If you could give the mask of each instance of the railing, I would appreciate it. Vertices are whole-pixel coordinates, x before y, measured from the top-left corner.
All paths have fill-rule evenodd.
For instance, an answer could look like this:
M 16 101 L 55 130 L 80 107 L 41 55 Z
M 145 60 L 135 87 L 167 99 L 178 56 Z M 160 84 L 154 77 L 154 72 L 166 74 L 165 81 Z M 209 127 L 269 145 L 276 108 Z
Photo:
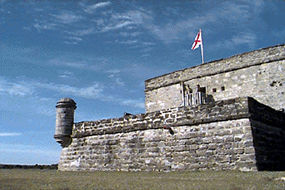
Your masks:
M 196 105 L 205 104 L 206 102 L 206 94 L 202 92 L 196 92 L 198 93 L 194 93 L 186 94 L 185 96 L 184 105 L 187 106 L 192 106 Z

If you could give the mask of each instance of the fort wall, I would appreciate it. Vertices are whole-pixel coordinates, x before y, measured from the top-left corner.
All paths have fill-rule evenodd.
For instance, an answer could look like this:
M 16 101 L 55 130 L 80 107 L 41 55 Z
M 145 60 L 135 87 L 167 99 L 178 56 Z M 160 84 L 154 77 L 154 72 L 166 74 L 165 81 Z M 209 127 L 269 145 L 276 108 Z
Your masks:
M 216 101 L 221 100 L 245 96 L 253 97 L 260 102 L 278 110 L 285 108 L 285 45 L 280 45 L 278 46 L 266 48 L 238 55 L 228 58 L 177 71 L 151 79 L 145 81 L 145 98 L 146 112 L 151 112 L 183 105 L 183 86 L 186 85 L 193 89 L 199 84 L 201 87 L 205 87 L 206 93 L 211 99 Z
M 111 170 L 134 171 L 166 171 L 189 170 L 202 170 L 206 169 L 223 170 L 229 169 L 250 170 L 268 169 L 268 163 L 270 163 L 270 167 L 284 168 L 284 145 L 285 121 L 284 113 L 276 111 L 250 98 L 245 97 L 213 102 L 209 104 L 190 107 L 183 107 L 171 108 L 158 111 L 118 118 L 95 121 L 74 123 L 72 137 L 72 141 L 70 145 L 62 149 L 58 170 Z
M 73 112 L 76 107 L 75 101 L 68 98 L 61 99 L 57 104 L 57 117 L 55 138 L 63 147 L 58 167 L 59 170 L 85 170 L 92 171 L 96 170 L 151 171 L 204 170 L 208 169 L 217 170 L 246 170 L 250 171 L 263 170 L 285 170 L 285 72 L 285 45 L 284 44 L 238 55 L 228 58 L 177 71 L 154 78 L 145 81 L 145 92 L 146 114 L 126 115 L 124 117 L 94 121 L 86 121 L 73 124 Z

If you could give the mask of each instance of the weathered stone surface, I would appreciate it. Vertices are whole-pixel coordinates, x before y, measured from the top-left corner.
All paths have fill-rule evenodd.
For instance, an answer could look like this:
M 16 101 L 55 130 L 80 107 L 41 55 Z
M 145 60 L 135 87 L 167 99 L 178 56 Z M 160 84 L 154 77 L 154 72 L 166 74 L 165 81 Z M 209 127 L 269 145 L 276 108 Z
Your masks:
M 72 137 L 73 141 L 68 147 L 63 148 L 59 164 L 59 170 L 99 170 L 146 171 L 154 171 L 201 170 L 207 169 L 222 170 L 234 169 L 249 170 L 257 170 L 263 167 L 268 168 L 269 163 L 274 165 L 274 167 L 284 167 L 280 161 L 284 162 L 285 154 L 284 152 L 277 158 L 279 150 L 284 150 L 284 127 L 284 113 L 279 112 L 257 102 L 251 98 L 238 98 L 233 100 L 219 101 L 210 105 L 202 105 L 190 108 L 186 107 L 162 110 L 157 112 L 135 115 L 127 120 L 123 120 L 119 118 L 91 122 L 81 122 L 74 125 Z M 174 133 L 170 134 L 168 129 L 163 128 L 165 121 L 170 114 L 175 116 L 171 122 L 169 121 L 167 125 L 171 127 Z M 232 110 L 222 116 L 218 113 L 220 109 L 225 110 Z M 213 111 L 209 107 L 221 108 Z M 193 115 L 190 119 L 186 117 L 189 114 Z M 273 154 L 269 159 L 268 154 Z M 144 122 L 140 121 L 144 118 Z
M 234 120 L 244 118 L 250 118 L 271 124 L 280 125 L 285 122 L 283 113 L 261 104 L 251 98 L 244 97 L 234 99 L 218 101 L 209 105 L 210 104 L 201 105 L 194 107 L 182 107 L 169 109 L 143 114 L 133 115 L 131 119 L 125 120 L 121 120 L 121 118 L 117 118 L 105 120 L 82 122 L 76 123 L 73 130 L 72 136 L 77 138 L 86 136 L 123 133 L 127 133 L 140 130 L 150 134 L 145 138 L 146 142 L 150 139 L 154 141 L 160 141 L 159 137 L 155 137 L 146 130 L 155 129 L 160 129 L 160 134 L 164 134 L 171 136 L 168 130 L 162 128 L 166 125 L 171 127 L 174 133 L 177 132 L 176 126 L 187 126 L 204 123 L 208 123 L 221 121 Z M 232 134 L 240 134 L 245 129 L 239 128 L 233 128 L 231 125 L 226 127 L 220 127 L 224 130 L 215 130 L 215 131 L 204 128 L 198 129 L 191 129 L 192 131 L 180 137 L 181 139 L 185 138 L 198 136 L 197 131 L 201 131 L 200 136 L 210 136 L 221 137 Z M 170 113 L 174 116 L 174 120 L 168 120 L 165 113 Z M 134 142 L 138 141 L 134 137 L 130 137 L 130 141 Z M 140 118 L 145 118 L 144 123 L 137 119 Z M 214 126 L 210 129 L 219 129 L 219 126 Z M 222 116 L 219 110 L 223 110 L 225 112 Z M 220 109 L 211 110 L 211 108 L 218 108 Z
M 57 102 L 56 109 L 56 127 L 54 137 L 57 142 L 61 144 L 62 147 L 68 146 L 69 145 L 71 141 L 72 127 L 74 120 L 74 111 L 76 108 L 76 104 L 73 99 L 67 98 L 63 98 Z
M 202 87 L 206 87 L 206 92 L 210 98 L 216 101 L 233 98 L 247 96 L 253 97 L 260 102 L 269 106 L 277 110 L 285 108 L 285 44 L 277 46 L 263 49 L 234 56 L 229 58 L 211 62 L 182 70 L 177 71 L 150 79 L 145 81 L 145 98 L 146 112 L 152 112 L 158 110 L 181 106 L 182 104 L 181 82 L 189 86 L 193 89 L 198 84 Z M 215 88 L 217 91 L 213 92 Z M 174 75 L 179 77 L 173 77 Z
M 63 148 L 59 168 L 61 170 L 91 170 L 116 170 L 132 171 L 136 170 L 153 171 L 153 170 L 160 171 L 192 170 L 211 169 L 215 162 L 222 164 L 215 168 L 231 169 L 228 165 L 231 161 L 235 149 L 240 150 L 234 155 L 240 155 L 241 161 L 256 158 L 248 156 L 244 149 L 240 148 L 234 148 L 234 138 L 228 138 L 230 146 L 219 146 L 215 142 L 208 145 L 196 142 L 211 141 L 211 137 L 205 137 L 199 129 L 204 127 L 206 131 L 211 126 L 219 125 L 220 127 L 225 126 L 232 126 L 236 127 L 238 123 L 244 123 L 249 119 L 241 119 L 233 121 L 225 121 L 217 123 L 203 124 L 188 126 L 180 126 L 176 127 L 176 132 L 173 136 L 164 131 L 160 135 L 160 129 L 151 129 L 144 131 L 133 131 L 124 136 L 119 136 L 115 134 L 96 135 L 92 136 L 80 137 L 80 144 L 78 144 L 78 138 L 74 138 L 74 140 L 69 147 Z M 176 140 L 192 131 L 189 129 L 194 127 L 198 131 L 196 137 L 190 136 L 181 140 Z M 137 148 L 137 144 L 133 143 L 129 141 L 133 136 L 137 136 L 141 139 L 139 144 L 144 146 L 144 148 Z M 105 142 L 110 140 L 119 142 L 108 146 Z M 82 151 L 76 151 L 76 147 L 82 147 Z M 91 148 L 89 143 L 98 144 Z M 199 160 L 199 166 L 194 164 Z M 255 170 L 257 168 L 248 168 Z M 246 126 L 240 125 L 241 128 Z M 253 153 L 249 151 L 250 155 Z

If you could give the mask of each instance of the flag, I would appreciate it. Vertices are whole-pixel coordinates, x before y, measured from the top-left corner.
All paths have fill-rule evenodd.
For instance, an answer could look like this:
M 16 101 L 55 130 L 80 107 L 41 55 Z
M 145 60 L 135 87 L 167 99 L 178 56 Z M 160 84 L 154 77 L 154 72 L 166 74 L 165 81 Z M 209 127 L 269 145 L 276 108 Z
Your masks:
M 192 50 L 194 50 L 200 46 L 201 46 L 201 52 L 202 60 L 202 64 L 204 64 L 204 60 L 203 49 L 202 37 L 202 33 L 201 28 L 195 38 L 194 43 L 192 45 Z
M 194 42 L 192 46 L 192 50 L 196 49 L 197 48 L 201 45 L 202 47 L 202 36 L 201 29 L 196 36 Z

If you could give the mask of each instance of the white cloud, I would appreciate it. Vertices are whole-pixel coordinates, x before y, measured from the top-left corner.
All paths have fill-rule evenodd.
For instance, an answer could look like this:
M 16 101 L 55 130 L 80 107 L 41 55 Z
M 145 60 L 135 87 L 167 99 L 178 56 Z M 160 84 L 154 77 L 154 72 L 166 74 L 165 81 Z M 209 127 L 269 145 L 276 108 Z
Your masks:
M 0 103 L 0 107 L 2 111 L 8 112 L 12 112 L 18 114 L 25 114 L 31 116 L 37 115 L 37 114 L 46 116 L 50 117 L 54 117 L 55 114 L 54 109 L 51 105 L 53 105 L 56 100 L 56 99 L 44 97 L 45 96 L 41 97 L 38 95 L 41 89 L 37 89 L 33 95 L 17 96 L 19 97 L 12 96 L 8 93 L 4 94 L 0 94 L 0 99 L 4 99 L 6 101 L 1 101 Z M 33 117 L 29 118 L 26 118 L 29 120 Z M 23 113 L 23 108 L 25 108 L 24 111 Z M 32 85 L 30 84 L 25 84 L 28 85 Z
M 7 92 L 12 95 L 20 96 L 31 95 L 32 93 L 32 88 L 30 87 L 25 86 L 22 84 L 21 84 L 13 83 L 15 84 L 11 84 L 10 87 L 6 88 Z
M 119 86 L 125 86 L 125 84 L 122 80 L 121 78 L 115 78 L 115 84 Z
M 82 38 L 81 37 L 73 36 L 69 36 L 65 38 L 68 40 L 65 40 L 65 43 L 68 44 L 78 44 L 81 40 L 82 42 Z
M 217 42 L 209 46 L 211 47 L 208 47 L 212 49 L 223 48 L 232 49 L 236 47 L 236 46 L 243 45 L 247 45 L 251 48 L 255 46 L 256 40 L 256 35 L 252 32 L 242 32 L 236 35 L 232 36 L 232 38 L 224 40 L 220 40 Z
M 128 106 L 140 108 L 144 108 L 144 103 L 143 101 L 130 99 L 124 100 L 126 99 L 116 97 L 112 95 L 105 94 L 104 89 L 104 87 L 98 83 L 94 83 L 94 84 L 89 86 L 80 88 L 67 85 L 62 85 L 50 83 L 49 84 L 45 83 L 34 83 L 35 87 L 42 88 L 52 90 L 58 92 L 62 94 L 72 95 L 76 97 L 81 97 L 91 99 L 96 99 L 96 100 L 100 99 L 101 101 L 112 102 L 119 103 L 117 104 Z M 123 86 L 125 85 L 123 81 L 122 82 L 120 78 L 115 78 L 115 81 L 117 85 Z
M 149 53 L 145 53 L 140 56 L 140 57 L 144 58 L 145 57 L 150 57 L 150 54 Z
M 8 132 L 4 133 L 3 132 L 1 133 L 0 131 L 0 137 L 7 137 L 20 136 L 23 134 L 21 133 L 6 133 Z
M 82 88 L 76 89 L 76 93 L 80 94 L 78 95 L 80 96 L 93 99 L 97 99 L 98 97 L 102 96 L 103 88 L 104 87 L 102 87 L 98 84 L 94 84 L 94 85 L 84 88 Z
M 230 41 L 232 41 L 234 45 L 247 44 L 250 46 L 254 46 L 256 39 L 256 35 L 253 33 L 240 33 L 239 35 L 235 36 L 233 36 L 232 40 Z
M 33 27 L 37 29 L 38 31 L 45 30 L 53 30 L 57 28 L 57 24 L 53 23 L 38 22 L 37 22 L 33 24 Z
M 101 32 L 107 32 L 113 30 L 120 29 L 129 25 L 134 24 L 132 21 L 121 21 L 119 22 L 114 24 L 114 23 L 112 24 L 108 24 L 110 25 L 104 26 L 101 30 Z
M 75 68 L 88 68 L 88 64 L 82 61 L 68 61 L 58 58 L 54 58 L 56 59 L 52 59 L 48 61 L 49 63 L 50 64 L 60 66 L 65 66 Z
M 252 10 L 253 12 L 253 7 L 252 9 L 251 4 L 244 4 L 232 2 L 225 2 L 225 3 L 220 6 L 222 7 L 219 7 L 210 12 L 210 15 L 213 16 L 214 20 L 218 19 L 216 18 L 221 18 L 226 20 L 230 20 L 232 22 L 236 22 L 241 20 L 242 19 L 248 18 L 251 13 Z
M 106 2 L 101 2 L 91 5 L 85 7 L 84 10 L 85 12 L 90 14 L 95 12 L 97 10 L 95 9 L 106 7 L 112 4 L 110 3 L 112 2 L 108 1 Z
M 142 45 L 147 46 L 154 46 L 156 44 L 153 42 L 142 42 Z
M 45 89 L 55 91 L 61 94 L 73 95 L 76 96 L 87 98 L 95 99 L 102 96 L 103 88 L 103 86 L 98 83 L 93 83 L 92 85 L 85 87 L 76 87 L 63 84 L 46 83 L 33 81 L 10 82 L 5 81 L 7 80 L 0 79 L 0 93 L 4 94 L 8 94 L 14 96 L 29 96 L 33 94 L 37 94 L 39 93 L 39 89 Z M 38 90 L 36 93 L 36 89 Z
M 50 90 L 55 91 L 61 94 L 64 94 L 76 96 L 93 99 L 97 99 L 97 98 L 102 96 L 103 88 L 99 83 L 95 83 L 89 86 L 80 88 L 63 84 L 45 83 L 36 82 L 32 82 L 35 87 L 36 85 L 36 87 Z
M 76 14 L 72 12 L 62 11 L 61 13 L 57 14 L 52 14 L 53 18 L 57 20 L 54 20 L 59 23 L 65 24 L 69 24 L 74 23 L 80 21 L 83 17 L 80 15 Z
M 179 40 L 183 40 L 187 34 L 192 37 L 196 32 L 199 28 L 208 27 L 208 25 L 213 24 L 216 26 L 224 22 L 228 22 L 240 24 L 244 22 L 248 22 L 248 20 L 252 15 L 256 16 L 262 8 L 263 4 L 258 1 L 260 3 L 255 3 L 247 2 L 249 3 L 236 2 L 232 2 L 228 2 L 220 3 L 219 6 L 215 6 L 211 9 L 203 11 L 197 16 L 191 16 L 191 18 L 185 17 L 185 19 L 181 19 L 175 22 L 171 21 L 163 25 L 159 24 L 154 24 L 154 19 L 148 19 L 148 22 L 145 22 L 141 25 L 160 40 L 165 43 L 171 43 Z
M 43 115 L 50 116 L 48 117 L 54 116 L 54 108 L 50 106 L 57 101 L 51 97 L 47 97 L 43 92 L 47 91 L 51 93 L 61 97 L 65 96 L 78 98 L 79 97 L 93 100 L 97 100 L 105 102 L 138 108 L 144 108 L 144 104 L 143 101 L 123 98 L 105 91 L 105 86 L 95 81 L 92 85 L 78 87 L 64 84 L 48 83 L 30 80 L 25 80 L 8 82 L 4 79 L 0 79 L 0 96 L 5 97 L 8 102 L 1 104 L 2 108 L 6 110 L 10 108 L 13 112 L 18 109 L 18 106 L 22 106 L 28 108 L 32 112 Z M 121 71 L 117 69 L 107 71 L 110 75 L 114 75 L 112 79 L 115 85 L 120 86 L 125 86 L 125 84 L 119 76 L 117 76 Z M 15 136 L 22 135 L 19 133 L 8 133 L 0 133 L 0 136 Z M 21 98 L 17 100 L 18 104 L 11 106 L 10 105 L 14 100 L 14 96 L 20 96 Z M 70 72 L 63 72 L 69 76 Z
M 105 72 L 112 74 L 117 74 L 121 72 L 119 69 L 110 69 L 112 70 L 108 70 Z
M 65 71 L 59 74 L 59 76 L 60 78 L 69 79 L 74 77 L 73 73 L 68 71 Z
M 121 13 L 113 12 L 109 12 L 101 13 L 102 17 L 95 19 L 87 19 L 79 9 L 76 13 L 74 12 L 63 10 L 56 14 L 47 15 L 47 17 L 40 17 L 39 19 L 35 19 L 34 22 L 33 27 L 39 31 L 44 30 L 57 30 L 66 34 L 64 43 L 69 44 L 77 44 L 83 40 L 82 38 L 83 36 L 112 31 L 114 30 L 125 29 L 130 30 L 121 35 L 135 37 L 141 33 L 137 31 L 131 31 L 143 24 L 148 23 L 152 18 L 146 10 L 140 9 L 137 10 L 129 10 L 125 12 Z M 84 11 L 90 13 L 94 12 L 96 9 L 104 7 L 111 5 L 111 2 L 107 1 L 108 2 L 102 2 L 91 5 L 87 5 L 84 3 L 80 3 Z M 77 26 L 70 30 L 71 24 Z M 85 23 L 84 25 L 81 23 Z
M 152 35 L 156 38 L 165 43 L 170 43 L 183 40 L 188 37 L 192 38 L 200 27 L 205 28 L 212 24 L 217 25 L 228 22 L 233 23 L 240 24 L 248 22 L 249 18 L 257 17 L 259 13 L 264 5 L 263 1 L 243 2 L 236 2 L 228 1 L 216 3 L 218 5 L 201 11 L 199 15 L 190 13 L 186 16 L 180 15 L 178 20 L 171 19 L 166 22 L 158 22 L 156 15 L 151 11 L 137 6 L 133 8 L 133 10 L 128 9 L 123 12 L 118 12 L 114 9 L 109 11 L 99 12 L 99 15 L 91 19 L 84 15 L 84 12 L 89 14 L 94 13 L 97 9 L 107 7 L 113 4 L 109 1 L 89 5 L 85 2 L 80 2 L 79 4 L 83 8 L 74 12 L 63 10 L 57 14 L 52 14 L 50 19 L 48 16 L 43 19 L 35 20 L 34 27 L 38 30 L 59 30 L 67 35 L 64 43 L 69 44 L 78 44 L 83 40 L 82 36 L 97 34 L 121 29 L 119 35 L 130 38 L 135 38 L 143 32 L 135 29 L 139 28 L 147 30 L 147 33 Z M 175 7 L 166 7 L 162 15 L 177 15 L 180 11 Z M 71 30 L 67 27 L 73 26 L 76 22 L 76 26 Z M 129 42 L 133 42 L 137 39 L 129 39 Z
M 136 25 L 146 23 L 146 21 L 152 20 L 153 19 L 150 13 L 151 12 L 146 11 L 143 9 L 140 9 L 136 10 L 132 10 L 122 13 L 117 13 L 112 15 L 111 19 L 114 20 L 126 20 L 130 21 Z
M 33 27 L 39 31 L 46 30 L 60 30 L 65 31 L 63 25 L 68 25 L 73 24 L 83 19 L 83 17 L 70 12 L 64 12 L 64 11 L 58 14 L 47 15 L 47 18 L 43 19 L 35 19 L 33 26 Z
M 10 111 L 17 112 L 21 110 L 21 107 L 25 107 L 29 110 L 34 110 L 35 113 L 41 114 L 47 116 L 53 116 L 54 114 L 54 110 L 50 108 L 49 103 L 56 101 L 52 99 L 44 97 L 39 97 L 39 89 L 36 88 L 35 83 L 35 82 L 20 80 L 22 81 L 14 81 L 8 82 L 7 80 L 3 79 L 0 78 L 0 98 L 4 97 L 5 101 L 1 101 L 1 108 L 5 110 Z M 14 133 L 15 136 L 18 133 Z M 13 135 L 12 133 L 9 135 Z
M 150 52 L 153 48 L 151 47 L 146 47 L 142 49 L 141 48 L 141 52 L 146 53 Z
M 79 21 L 85 20 L 86 22 L 86 19 L 79 11 L 75 12 L 63 10 L 59 12 L 54 14 L 46 14 L 45 17 L 39 16 L 38 18 L 34 19 L 34 23 L 31 25 L 40 32 L 43 30 L 53 30 L 58 31 L 61 33 L 67 33 L 70 35 L 64 37 L 68 40 L 63 42 L 73 44 L 77 43 L 81 41 L 80 36 L 74 35 L 73 36 L 71 31 L 70 33 L 70 28 L 68 27 L 74 27 L 75 24 L 81 28 Z M 29 28 L 26 26 L 24 26 L 24 28 Z
M 47 64 L 52 65 L 54 65 L 60 67 L 66 67 L 79 69 L 86 70 L 91 71 L 89 70 L 96 71 L 103 71 L 105 68 L 107 64 L 108 66 L 109 61 L 107 58 L 101 57 L 94 57 L 96 58 L 90 57 L 86 57 L 83 59 L 81 55 L 77 55 L 73 54 L 73 56 L 67 55 L 59 56 L 61 57 L 51 59 L 47 61 Z
M 82 37 L 83 36 L 87 35 L 92 34 L 95 32 L 93 26 L 91 27 L 85 28 L 86 25 L 83 25 L 82 23 L 86 22 L 88 23 L 90 21 L 82 15 L 82 13 L 78 12 L 80 11 L 74 12 L 63 10 L 58 13 L 54 14 L 49 14 L 45 16 L 47 17 L 40 17 L 35 19 L 33 25 L 32 25 L 36 30 L 40 32 L 44 30 L 50 30 L 57 31 L 64 34 L 64 38 L 63 43 L 68 44 L 75 45 L 79 43 L 83 40 Z M 25 26 L 24 28 L 29 28 Z M 91 25 L 92 24 L 87 24 L 87 25 Z
M 108 20 L 107 24 L 101 26 L 101 32 L 106 32 L 119 29 L 126 28 L 130 30 L 134 29 L 139 26 L 143 24 L 148 23 L 152 18 L 147 11 L 146 11 L 142 9 L 137 9 L 139 10 L 131 10 L 121 13 L 112 13 L 110 17 Z M 140 33 L 138 32 L 131 32 L 130 35 L 136 36 Z M 125 33 L 121 33 L 126 36 L 129 34 Z
M 183 20 L 173 23 L 168 23 L 162 26 L 163 25 L 156 25 L 152 23 L 150 23 L 143 25 L 149 31 L 160 40 L 165 43 L 169 43 L 173 42 L 177 40 L 181 40 L 184 38 L 181 38 L 187 36 L 186 34 L 192 31 L 193 35 L 195 33 L 197 29 L 206 23 L 212 22 L 215 18 L 209 15 L 205 15 L 203 16 L 199 15 L 199 16 L 194 17 Z
M 5 80 L 0 78 L 0 93 L 7 93 L 12 96 L 23 96 L 32 95 L 34 91 L 34 89 L 33 87 L 22 82 L 17 83 L 9 82 Z
M 119 103 L 122 105 L 134 107 L 139 108 L 144 108 L 145 106 L 144 102 L 140 100 L 128 99 L 124 100 L 120 100 Z
M 107 75 L 108 73 L 108 78 L 112 79 L 113 80 L 115 85 L 111 85 L 114 86 L 125 86 L 125 84 L 119 76 L 118 76 L 121 71 L 117 69 L 114 69 L 106 71 Z
M 120 44 L 124 44 L 129 45 L 138 43 L 138 40 L 130 40 L 122 41 L 116 40 L 116 42 Z
M 71 32 L 67 31 L 67 33 L 68 33 L 75 36 L 83 36 L 92 34 L 96 31 L 95 30 L 93 27 L 89 27 L 91 28 L 82 29 Z
M 124 37 L 136 37 L 142 34 L 140 33 L 142 32 L 120 32 L 119 34 Z

